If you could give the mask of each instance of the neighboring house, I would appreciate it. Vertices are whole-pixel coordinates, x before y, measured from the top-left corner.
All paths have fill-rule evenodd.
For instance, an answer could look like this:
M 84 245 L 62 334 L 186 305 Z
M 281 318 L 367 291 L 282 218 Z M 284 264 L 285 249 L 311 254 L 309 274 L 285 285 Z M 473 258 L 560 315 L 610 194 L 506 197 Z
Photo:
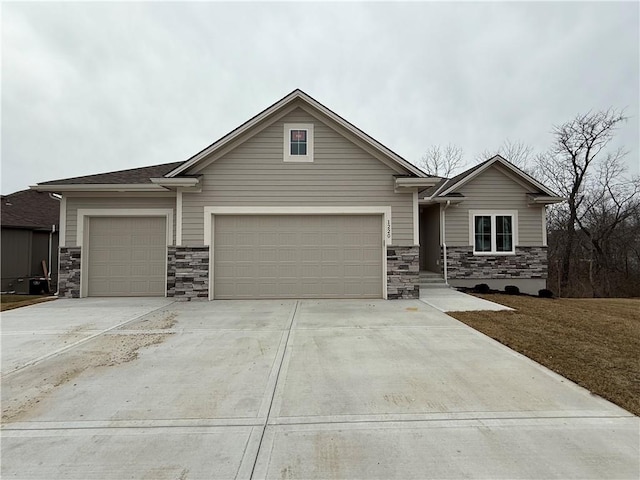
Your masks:
M 416 298 L 419 294 L 419 266 L 443 270 L 439 247 L 449 242 L 447 254 L 456 256 L 447 265 L 447 276 L 468 276 L 462 254 L 474 245 L 469 230 L 475 220 L 469 220 L 469 202 L 476 209 L 507 208 L 519 188 L 524 193 L 508 210 L 519 212 L 511 217 L 513 250 L 506 252 L 478 252 L 484 266 L 509 254 L 518 266 L 515 280 L 546 276 L 546 251 L 544 239 L 544 202 L 556 201 L 548 191 L 500 159 L 470 177 L 466 183 L 458 182 L 432 198 L 419 197 L 419 192 L 429 192 L 441 185 L 441 178 L 429 176 L 300 90 L 296 90 L 184 162 L 40 183 L 33 189 L 61 194 L 60 294 L 69 297 L 139 295 L 180 297 L 186 299 L 328 298 Z M 477 184 L 492 180 L 499 169 L 512 172 L 491 189 L 495 200 L 486 203 L 466 192 Z M 530 252 L 521 250 L 535 245 L 537 267 L 528 274 Z M 489 240 L 497 213 L 493 212 L 482 235 Z M 485 281 L 505 274 L 484 267 Z M 463 201 L 453 205 L 437 203 L 451 196 Z M 535 224 L 530 221 L 529 209 L 538 217 Z M 539 199 L 529 206 L 527 194 Z M 447 231 L 440 240 L 441 222 Z M 447 240 L 455 234 L 454 244 Z
M 1 197 L 1 288 L 3 292 L 36 293 L 50 289 L 55 292 L 57 278 L 58 250 L 58 233 L 60 206 L 60 200 L 47 193 L 42 193 L 32 190 L 25 190 Z M 44 260 L 51 284 L 47 283 L 42 263 Z

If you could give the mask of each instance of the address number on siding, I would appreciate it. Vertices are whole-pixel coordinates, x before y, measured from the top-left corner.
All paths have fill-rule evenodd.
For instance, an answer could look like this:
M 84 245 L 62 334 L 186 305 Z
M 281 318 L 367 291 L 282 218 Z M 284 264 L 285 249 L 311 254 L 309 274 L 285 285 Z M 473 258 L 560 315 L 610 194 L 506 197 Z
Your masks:
M 391 239 L 391 224 L 390 220 L 387 219 L 386 222 L 386 239 L 389 240 Z

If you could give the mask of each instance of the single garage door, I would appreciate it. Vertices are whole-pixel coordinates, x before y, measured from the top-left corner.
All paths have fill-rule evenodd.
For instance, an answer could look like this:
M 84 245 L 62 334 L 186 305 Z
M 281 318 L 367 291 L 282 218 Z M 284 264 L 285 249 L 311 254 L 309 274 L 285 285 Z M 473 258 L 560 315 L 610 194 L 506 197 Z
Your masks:
M 165 296 L 165 291 L 167 250 L 166 245 L 166 219 L 162 217 L 94 217 L 89 219 L 88 250 L 88 296 Z
M 213 222 L 214 256 L 214 299 L 298 298 L 382 298 L 382 217 L 378 215 L 246 215 L 236 216 L 216 215 Z

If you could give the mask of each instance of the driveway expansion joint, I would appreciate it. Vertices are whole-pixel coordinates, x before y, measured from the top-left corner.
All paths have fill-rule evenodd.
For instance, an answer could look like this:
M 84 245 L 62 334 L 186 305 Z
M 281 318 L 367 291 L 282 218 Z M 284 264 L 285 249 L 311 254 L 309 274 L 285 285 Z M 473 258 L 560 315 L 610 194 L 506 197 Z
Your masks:
M 251 472 L 248 478 L 253 478 L 254 473 L 262 446 L 266 430 L 271 414 L 275 397 L 277 391 L 283 364 L 286 356 L 288 344 L 291 336 L 291 332 L 293 328 L 300 301 L 296 300 L 291 309 L 288 321 L 288 327 L 284 336 L 283 343 L 284 347 L 278 351 L 277 360 L 277 371 L 273 385 L 270 391 L 270 399 L 267 414 L 264 422 L 261 426 L 261 432 L 258 440 L 253 440 L 257 444 L 251 468 Z M 245 450 L 245 454 L 252 439 L 250 436 Z

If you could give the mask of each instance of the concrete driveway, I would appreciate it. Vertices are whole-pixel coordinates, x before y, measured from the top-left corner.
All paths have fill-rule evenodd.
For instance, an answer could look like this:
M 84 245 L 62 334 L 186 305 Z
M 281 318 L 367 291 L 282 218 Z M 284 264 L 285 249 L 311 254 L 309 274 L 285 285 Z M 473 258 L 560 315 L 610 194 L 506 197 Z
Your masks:
M 166 299 L 81 299 L 50 302 L 2 314 L 2 478 L 146 479 L 245 478 L 291 479 L 364 478 L 639 478 L 640 420 L 420 301 L 221 301 L 206 303 L 173 303 Z

